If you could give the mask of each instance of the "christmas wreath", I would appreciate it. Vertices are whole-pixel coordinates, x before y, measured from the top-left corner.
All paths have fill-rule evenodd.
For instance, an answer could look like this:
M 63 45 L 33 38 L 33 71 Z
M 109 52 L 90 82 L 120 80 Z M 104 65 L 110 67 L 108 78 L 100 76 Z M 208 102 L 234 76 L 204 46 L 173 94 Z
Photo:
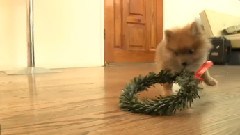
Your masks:
M 154 115 L 169 115 L 173 114 L 178 110 L 182 110 L 187 107 L 191 106 L 191 104 L 195 98 L 199 98 L 200 97 L 198 93 L 199 89 L 198 85 L 200 81 L 198 79 L 194 79 L 194 73 L 184 71 L 177 73 L 173 74 L 169 71 L 164 71 L 162 70 L 161 72 L 157 73 L 150 72 L 149 74 L 144 77 L 140 75 L 139 77 L 134 78 L 131 82 L 127 84 L 120 97 L 120 107 L 122 110 L 129 111 L 135 113 L 140 113 Z M 175 95 L 170 96 L 166 97 L 162 97 L 160 96 L 155 99 L 146 99 L 142 100 L 138 99 L 137 94 L 138 93 L 150 87 L 154 84 L 156 84 L 157 83 L 161 83 L 159 84 L 168 83 L 178 83 L 180 87 L 180 88 L 177 94 Z

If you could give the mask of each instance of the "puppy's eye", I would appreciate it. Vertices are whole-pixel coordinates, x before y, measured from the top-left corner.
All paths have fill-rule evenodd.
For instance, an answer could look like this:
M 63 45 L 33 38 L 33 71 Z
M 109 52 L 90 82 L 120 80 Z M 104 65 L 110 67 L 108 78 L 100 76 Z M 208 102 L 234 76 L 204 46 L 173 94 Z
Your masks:
M 194 49 L 192 49 L 188 51 L 189 54 L 193 54 L 194 53 Z

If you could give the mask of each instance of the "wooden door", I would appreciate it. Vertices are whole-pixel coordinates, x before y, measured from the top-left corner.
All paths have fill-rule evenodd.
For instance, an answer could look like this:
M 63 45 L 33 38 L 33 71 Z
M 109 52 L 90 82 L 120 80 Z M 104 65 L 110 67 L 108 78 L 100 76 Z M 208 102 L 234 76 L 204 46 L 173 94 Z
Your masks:
M 162 0 L 105 0 L 105 60 L 107 63 L 130 62 L 153 62 L 154 60 L 155 51 L 157 44 L 161 41 L 162 37 L 162 4 L 163 4 Z

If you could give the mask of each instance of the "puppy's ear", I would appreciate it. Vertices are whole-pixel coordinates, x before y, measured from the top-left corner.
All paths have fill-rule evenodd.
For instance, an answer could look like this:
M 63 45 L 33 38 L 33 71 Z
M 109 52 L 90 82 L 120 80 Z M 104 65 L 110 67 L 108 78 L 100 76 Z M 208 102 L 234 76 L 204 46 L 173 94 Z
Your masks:
M 165 35 L 168 42 L 172 37 L 173 35 L 173 32 L 169 30 L 166 30 L 165 33 Z
M 194 22 L 191 24 L 191 28 L 190 28 L 192 35 L 198 35 L 202 33 L 202 29 L 200 25 L 196 22 Z

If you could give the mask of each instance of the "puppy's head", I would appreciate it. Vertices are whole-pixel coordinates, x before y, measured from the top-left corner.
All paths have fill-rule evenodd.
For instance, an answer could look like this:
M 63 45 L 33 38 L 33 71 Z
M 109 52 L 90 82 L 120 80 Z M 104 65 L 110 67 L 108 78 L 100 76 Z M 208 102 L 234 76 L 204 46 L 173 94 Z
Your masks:
M 209 49 L 207 42 L 206 44 L 206 39 L 204 38 L 202 29 L 198 23 L 194 22 L 193 23 L 184 27 L 180 29 L 171 30 L 167 30 L 165 33 L 167 42 L 166 47 L 170 54 L 176 59 L 178 63 L 176 64 L 181 65 L 184 67 L 189 66 L 195 63 L 201 59 L 205 58 L 207 54 L 207 50 Z

